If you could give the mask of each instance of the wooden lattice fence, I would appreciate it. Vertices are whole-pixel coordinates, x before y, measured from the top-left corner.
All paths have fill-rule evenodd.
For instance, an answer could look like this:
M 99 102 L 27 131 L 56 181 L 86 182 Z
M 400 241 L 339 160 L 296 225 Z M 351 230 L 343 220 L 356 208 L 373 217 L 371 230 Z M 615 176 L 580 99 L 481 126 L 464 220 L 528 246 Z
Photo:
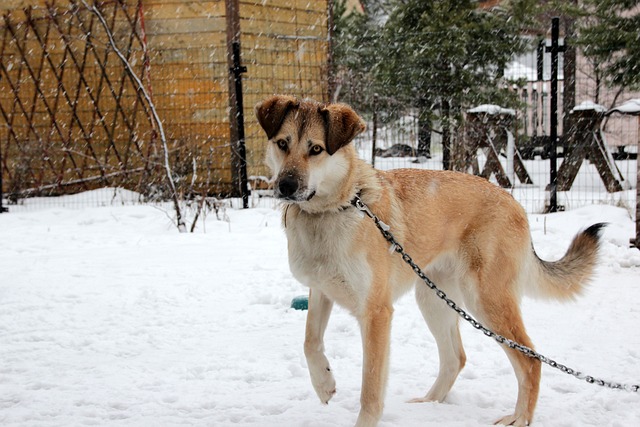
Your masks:
M 106 19 L 116 43 L 148 90 L 164 124 L 174 178 L 180 194 L 232 195 L 238 192 L 234 169 L 235 144 L 231 130 L 228 50 L 229 30 L 226 13 L 231 2 L 238 8 L 242 60 L 249 70 L 244 76 L 247 157 L 249 176 L 260 176 L 268 174 L 263 165 L 263 138 L 253 117 L 252 107 L 258 100 L 277 92 L 326 100 L 329 50 L 327 1 L 285 0 L 210 0 L 177 2 L 165 0 L 86 0 L 98 7 Z M 14 199 L 38 195 L 66 194 L 103 187 L 120 187 L 139 192 L 146 198 L 166 195 L 162 148 L 147 104 L 109 43 L 105 30 L 80 0 L 0 0 L 0 136 L 1 170 L 5 196 Z
M 7 192 L 14 197 L 71 192 L 103 186 L 119 186 L 135 189 L 148 189 L 154 181 L 160 182 L 157 165 L 158 150 L 154 131 L 148 110 L 119 59 L 105 41 L 107 37 L 94 15 L 73 1 L 68 8 L 58 8 L 51 4 L 44 8 L 27 7 L 20 13 L 5 14 L 0 54 L 3 59 L 0 63 L 1 80 L 0 111 L 7 124 L 3 141 L 3 168 Z M 102 4 L 102 11 L 124 54 L 141 76 L 147 75 L 148 56 L 143 38 L 138 29 L 141 16 L 137 9 L 120 2 Z

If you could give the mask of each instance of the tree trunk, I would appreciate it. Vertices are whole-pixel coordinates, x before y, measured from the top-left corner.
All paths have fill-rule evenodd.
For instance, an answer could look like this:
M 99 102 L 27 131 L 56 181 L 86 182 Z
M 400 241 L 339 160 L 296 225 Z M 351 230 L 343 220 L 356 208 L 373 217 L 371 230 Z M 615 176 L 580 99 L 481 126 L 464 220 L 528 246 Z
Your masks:
M 450 115 L 450 105 L 448 100 L 443 100 L 441 104 L 442 104 L 442 115 L 441 119 L 443 132 L 442 133 L 443 155 L 443 170 L 451 170 L 451 135 L 450 128 L 451 124 Z
M 571 110 L 575 107 L 576 91 L 576 49 L 574 45 L 575 35 L 575 19 L 568 17 L 564 17 L 564 46 L 565 44 L 563 73 L 564 77 L 563 98 L 563 107 L 562 111 L 563 117 L 562 125 L 563 127 L 562 134 L 567 134 L 572 124 Z
M 429 111 L 421 105 L 418 118 L 418 139 L 417 156 L 422 157 L 431 158 L 431 122 L 429 116 Z

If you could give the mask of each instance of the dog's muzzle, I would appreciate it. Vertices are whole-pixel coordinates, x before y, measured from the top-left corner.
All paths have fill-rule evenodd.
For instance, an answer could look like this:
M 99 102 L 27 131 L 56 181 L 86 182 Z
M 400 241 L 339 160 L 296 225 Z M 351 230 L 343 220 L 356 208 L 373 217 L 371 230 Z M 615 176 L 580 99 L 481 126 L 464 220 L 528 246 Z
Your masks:
M 314 191 L 309 191 L 305 188 L 301 188 L 299 181 L 294 175 L 285 175 L 278 181 L 276 189 L 276 197 L 282 199 L 296 202 L 309 201 L 317 193 Z
M 279 194 L 282 198 L 288 199 L 292 198 L 294 194 L 298 191 L 299 186 L 298 181 L 294 176 L 288 175 L 280 180 L 277 187 Z

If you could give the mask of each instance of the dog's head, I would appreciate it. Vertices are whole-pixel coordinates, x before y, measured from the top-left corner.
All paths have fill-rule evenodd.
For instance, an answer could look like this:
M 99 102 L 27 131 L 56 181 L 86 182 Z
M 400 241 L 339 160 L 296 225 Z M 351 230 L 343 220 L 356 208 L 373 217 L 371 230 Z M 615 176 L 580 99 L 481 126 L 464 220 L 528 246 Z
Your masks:
M 365 125 L 362 119 L 346 104 L 322 104 L 312 100 L 301 100 L 293 97 L 277 95 L 268 98 L 255 106 L 256 115 L 269 140 L 266 161 L 275 178 L 274 189 L 276 197 L 290 202 L 303 204 L 324 199 L 326 204 L 331 196 L 336 194 L 337 187 L 348 174 L 352 158 L 355 154 L 353 147 L 349 144 L 355 136 L 364 131 Z

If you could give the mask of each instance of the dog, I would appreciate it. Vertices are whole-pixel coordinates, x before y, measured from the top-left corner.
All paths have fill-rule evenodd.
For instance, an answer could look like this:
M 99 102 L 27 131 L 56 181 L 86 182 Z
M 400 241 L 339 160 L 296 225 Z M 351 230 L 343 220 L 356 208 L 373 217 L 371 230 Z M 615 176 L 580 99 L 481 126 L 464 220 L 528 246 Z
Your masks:
M 533 349 L 522 320 L 519 303 L 523 295 L 572 301 L 579 294 L 592 275 L 596 263 L 602 224 L 595 224 L 576 236 L 562 259 L 552 262 L 540 260 L 533 249 L 527 217 L 522 207 L 506 192 L 483 178 L 457 172 L 408 169 L 378 171 L 359 158 L 351 141 L 365 129 L 365 122 L 346 104 L 327 104 L 277 94 L 255 105 L 256 116 L 268 139 L 266 162 L 274 176 L 274 195 L 283 202 L 283 222 L 288 242 L 288 258 L 293 277 L 310 288 L 304 347 L 312 384 L 320 400 L 327 404 L 336 391 L 336 382 L 324 349 L 324 334 L 334 302 L 346 308 L 355 316 L 361 329 L 363 348 L 363 374 L 357 427 L 375 426 L 382 416 L 390 348 L 390 331 L 394 300 L 413 288 L 421 312 L 437 343 L 440 364 L 437 378 L 425 395 L 410 402 L 444 401 L 466 361 L 458 325 L 459 316 L 422 283 L 400 257 L 389 253 L 389 245 L 376 228 L 374 221 L 364 217 L 352 204 L 357 196 L 385 223 L 406 252 L 449 297 L 463 306 L 488 328 L 509 339 Z M 496 424 L 526 426 L 532 421 L 538 396 L 541 371 L 540 361 L 503 346 L 519 383 L 515 412 L 498 420 Z

